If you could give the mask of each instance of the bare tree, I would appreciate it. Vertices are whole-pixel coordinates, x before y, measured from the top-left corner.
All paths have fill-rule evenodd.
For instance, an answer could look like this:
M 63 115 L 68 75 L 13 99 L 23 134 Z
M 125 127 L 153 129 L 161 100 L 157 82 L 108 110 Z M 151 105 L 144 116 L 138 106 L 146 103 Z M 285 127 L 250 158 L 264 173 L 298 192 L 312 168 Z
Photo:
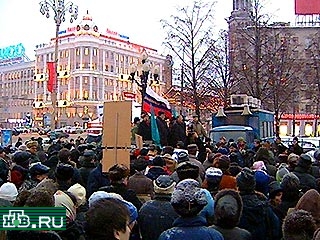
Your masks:
M 193 6 L 187 7 L 177 8 L 177 16 L 171 16 L 169 20 L 161 20 L 162 25 L 167 34 L 164 43 L 164 45 L 170 49 L 178 60 L 182 64 L 184 84 L 183 89 L 191 94 L 196 113 L 200 117 L 200 110 L 201 102 L 212 94 L 212 89 L 207 86 L 212 86 L 207 82 L 210 80 L 205 77 L 210 66 L 209 60 L 211 55 L 210 52 L 214 49 L 212 45 L 214 20 L 213 15 L 213 10 L 214 2 L 206 3 L 200 0 L 194 2 Z

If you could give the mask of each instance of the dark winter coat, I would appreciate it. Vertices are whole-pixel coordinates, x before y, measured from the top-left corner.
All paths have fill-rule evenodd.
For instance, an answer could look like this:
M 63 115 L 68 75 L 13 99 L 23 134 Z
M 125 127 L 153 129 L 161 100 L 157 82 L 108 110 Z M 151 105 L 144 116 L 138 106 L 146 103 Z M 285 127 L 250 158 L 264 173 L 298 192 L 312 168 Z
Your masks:
M 143 204 L 143 205 L 139 212 L 139 219 L 138 219 L 142 237 L 143 240 L 154 240 L 158 238 L 162 232 L 166 230 L 171 228 L 173 223 L 176 218 L 178 218 L 178 214 L 174 210 L 170 203 L 171 195 L 159 195 L 157 194 L 154 199 Z
M 134 190 L 128 189 L 124 183 L 114 183 L 112 185 L 100 188 L 99 190 L 107 192 L 111 192 L 116 193 L 123 197 L 123 199 L 132 203 L 137 209 L 138 210 L 141 208 L 142 204 L 140 200 L 138 198 Z
M 60 236 L 55 232 L 51 231 L 18 231 L 14 230 L 12 231 L 7 231 L 7 240 L 19 240 L 23 239 L 28 240 L 28 239 L 37 240 L 62 240 Z
M 162 233 L 158 239 L 159 240 L 201 240 L 223 240 L 223 237 L 219 232 L 212 228 L 206 227 L 207 222 L 205 218 L 198 216 L 194 217 L 188 218 L 182 218 L 180 217 L 175 220 L 173 224 L 173 228 L 167 230 Z
M 6 159 L 0 158 L 0 178 L 2 179 L 3 183 L 7 182 L 8 178 L 9 170 L 9 164 L 4 160 Z
M 58 233 L 62 240 L 76 240 L 74 239 L 81 240 L 85 240 L 84 234 L 84 230 L 82 225 L 74 221 L 66 225 L 66 230 L 60 231 Z
M 269 205 L 267 201 L 259 199 L 258 195 L 254 193 L 241 196 L 243 204 L 243 210 L 238 227 L 248 230 L 252 235 L 252 239 L 257 240 L 275 240 L 280 239 L 281 232 L 280 223 L 279 219 L 274 213 Z
M 174 147 L 176 147 L 178 141 L 181 141 L 185 143 L 185 145 L 187 140 L 186 131 L 186 126 L 184 122 L 178 123 L 180 122 L 175 122 L 172 126 L 170 130 L 169 136 L 170 136 L 171 145 Z
M 138 128 L 138 135 L 142 136 L 143 141 L 152 141 L 151 127 L 151 123 L 149 121 L 148 123 L 145 121 L 141 121 Z
M 101 162 L 98 166 L 91 171 L 88 177 L 87 188 L 87 198 L 89 198 L 93 192 L 97 191 L 102 187 L 111 185 L 108 177 L 107 174 L 102 172 L 102 165 Z
M 304 168 L 299 166 L 296 166 L 293 172 L 299 179 L 300 181 L 300 188 L 304 194 L 306 192 L 310 189 L 317 189 L 316 179 L 310 174 L 307 172 L 309 171 Z
M 168 140 L 169 128 L 165 120 L 164 120 L 159 117 L 157 117 L 156 120 L 157 125 L 160 137 L 160 142 L 161 146 L 167 146 L 168 144 Z
M 83 185 L 86 189 L 87 191 L 87 184 L 90 172 L 95 168 L 95 165 L 92 163 L 84 163 L 80 169 L 79 167 L 79 173 L 81 177 L 82 181 L 84 185 Z

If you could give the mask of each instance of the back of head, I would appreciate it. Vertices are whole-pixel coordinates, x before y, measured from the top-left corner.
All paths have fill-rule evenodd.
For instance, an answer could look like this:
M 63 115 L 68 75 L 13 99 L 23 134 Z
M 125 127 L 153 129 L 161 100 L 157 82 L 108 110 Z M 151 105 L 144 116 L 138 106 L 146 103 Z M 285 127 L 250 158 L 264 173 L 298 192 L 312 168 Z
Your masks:
M 237 185 L 240 192 L 247 193 L 252 193 L 254 190 L 256 185 L 255 174 L 252 170 L 246 167 L 242 169 L 242 170 L 236 177 Z
M 256 172 L 255 170 L 255 175 L 256 185 L 255 190 L 262 193 L 266 196 L 267 196 L 269 190 L 270 176 L 265 172 L 261 170 L 257 170 Z
M 55 172 L 55 177 L 57 180 L 58 181 L 67 181 L 71 180 L 74 174 L 74 169 L 71 165 L 67 164 L 59 164 L 56 169 Z
M 174 190 L 174 189 L 176 185 L 175 181 L 169 176 L 167 175 L 160 175 L 157 179 L 153 181 L 154 191 L 156 194 L 160 194 L 171 195 Z
M 310 168 L 312 164 L 312 160 L 310 156 L 307 154 L 301 154 L 299 157 L 297 166 L 302 167 L 300 168 L 308 169 Z
M 293 210 L 285 217 L 282 228 L 283 235 L 283 239 L 286 240 L 311 240 L 316 229 L 316 225 L 311 213 L 308 212 L 304 210 Z
M 43 189 L 39 189 L 36 191 L 31 191 L 31 193 L 29 197 L 28 197 L 26 201 L 25 206 L 30 207 L 54 207 L 54 198 L 52 194 L 48 191 L 42 188 Z
M 223 228 L 232 228 L 237 226 L 240 220 L 240 219 L 242 212 L 243 205 L 242 200 L 238 192 L 234 190 L 228 189 L 226 190 L 222 190 L 218 192 L 215 196 L 215 209 L 214 214 L 215 224 Z
M 183 162 L 179 164 L 178 165 L 176 170 L 178 177 L 180 181 L 188 178 L 195 179 L 197 179 L 199 176 L 199 167 L 193 163 L 188 161 L 187 162 Z
M 126 166 L 122 164 L 115 164 L 110 168 L 108 172 L 110 181 L 113 182 L 117 182 L 122 181 L 129 176 L 130 172 L 129 168 Z
M 193 217 L 197 215 L 204 207 L 208 202 L 207 203 L 206 195 L 199 185 L 199 184 L 196 180 L 190 179 L 186 179 L 179 182 L 173 192 L 171 199 L 171 204 L 177 213 L 182 217 Z
M 69 149 L 65 148 L 64 148 L 60 150 L 58 154 L 58 158 L 60 162 L 65 163 L 67 163 L 70 159 L 71 153 Z
M 141 171 L 145 170 L 148 165 L 148 163 L 145 159 L 144 157 L 140 156 L 138 158 L 133 161 L 133 168 L 137 171 Z

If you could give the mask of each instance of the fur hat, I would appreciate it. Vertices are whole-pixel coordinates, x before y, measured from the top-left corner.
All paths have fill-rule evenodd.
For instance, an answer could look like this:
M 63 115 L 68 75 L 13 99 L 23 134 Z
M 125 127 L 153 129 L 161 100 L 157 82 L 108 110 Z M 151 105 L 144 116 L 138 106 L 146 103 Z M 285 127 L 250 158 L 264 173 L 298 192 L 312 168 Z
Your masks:
M 196 180 L 192 179 L 186 179 L 179 182 L 173 192 L 171 199 L 171 204 L 177 213 L 183 217 L 187 217 L 196 216 L 204 207 L 208 202 L 206 198 L 206 194 L 202 190 L 199 184 Z
M 26 145 L 28 149 L 32 148 L 33 147 L 37 147 L 37 149 L 39 145 L 37 141 L 29 141 L 29 143 L 28 141 Z
M 218 165 L 217 167 L 221 169 L 223 172 L 229 169 L 230 163 L 230 158 L 228 156 L 224 155 L 223 155 L 219 157 L 218 160 Z
M 12 183 L 8 182 L 1 185 L 0 190 L 0 198 L 3 199 L 13 202 L 15 201 L 18 194 L 18 192 L 16 186 Z
M 282 226 L 283 238 L 286 239 L 312 239 L 314 233 L 316 229 L 316 225 L 311 213 L 308 212 L 304 210 L 292 210 L 285 218 Z
M 169 176 L 167 175 L 160 175 L 157 179 L 153 181 L 154 191 L 155 193 L 162 194 L 172 194 L 172 193 L 174 190 L 174 188 L 176 185 L 175 181 Z
M 178 176 L 180 180 L 183 180 L 188 178 L 197 179 L 199 176 L 199 167 L 195 164 L 191 162 L 187 161 L 188 162 L 183 162 L 179 164 L 178 165 L 176 171 Z
M 55 172 L 55 177 L 59 180 L 63 181 L 67 181 L 71 179 L 73 177 L 74 173 L 74 169 L 71 165 L 67 164 L 59 164 L 56 169 Z
M 294 173 L 290 172 L 284 176 L 282 180 L 280 185 L 283 190 L 286 191 L 290 191 L 299 189 L 300 181 L 299 179 Z
M 227 228 L 230 229 L 237 226 L 240 220 L 240 219 L 242 212 L 243 205 L 242 200 L 238 192 L 234 190 L 228 189 L 226 190 L 222 190 L 218 192 L 215 196 L 216 202 L 215 200 L 214 214 L 215 224 L 223 228 Z
M 187 153 L 184 151 L 180 151 L 177 155 L 177 159 L 178 163 L 180 163 L 185 162 L 189 160 L 189 156 L 188 153 Z
M 292 165 L 296 165 L 298 164 L 299 156 L 299 155 L 292 153 L 290 154 L 289 155 L 287 160 L 288 164 Z
M 86 189 L 81 185 L 77 183 L 73 185 L 67 190 L 67 191 L 73 194 L 75 197 L 77 201 L 77 206 L 81 206 L 81 205 L 85 204 L 86 200 Z
M 237 184 L 238 187 L 240 192 L 249 192 L 254 191 L 256 184 L 255 176 L 255 172 L 250 169 L 246 167 L 242 169 L 242 170 L 237 176 L 236 178 Z

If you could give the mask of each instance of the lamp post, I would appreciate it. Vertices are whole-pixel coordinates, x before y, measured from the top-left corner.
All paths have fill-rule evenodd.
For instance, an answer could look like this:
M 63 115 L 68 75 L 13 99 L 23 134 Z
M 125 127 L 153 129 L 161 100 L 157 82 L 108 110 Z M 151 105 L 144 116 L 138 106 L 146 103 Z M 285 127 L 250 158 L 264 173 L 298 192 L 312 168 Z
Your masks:
M 141 93 L 141 113 L 143 113 L 143 109 L 144 99 L 146 94 L 146 90 L 148 85 L 149 76 L 151 68 L 151 65 L 148 59 L 148 55 L 145 49 L 144 49 L 141 54 L 141 63 L 143 63 L 139 66 L 141 67 L 142 71 L 141 75 L 139 76 L 139 80 L 135 78 L 136 72 L 137 74 L 138 66 L 134 63 L 132 63 L 129 68 L 130 78 L 131 81 L 136 83 L 138 86 Z M 159 65 L 155 65 L 153 68 L 153 79 L 158 82 L 159 75 L 160 69 Z M 149 85 L 153 84 L 152 83 L 151 81 Z
M 71 2 L 65 3 L 64 0 L 44 0 L 39 3 L 40 5 L 40 12 L 48 18 L 50 18 L 50 8 L 54 14 L 54 19 L 56 27 L 55 36 L 54 63 L 55 79 L 53 89 L 51 95 L 52 108 L 51 121 L 51 128 L 52 133 L 56 129 L 57 119 L 58 121 L 57 110 L 57 83 L 58 77 L 57 79 L 58 67 L 58 46 L 59 44 L 58 37 L 60 26 L 65 20 L 66 11 L 67 12 L 71 13 L 70 20 L 71 23 L 77 19 L 78 13 L 78 7 Z

